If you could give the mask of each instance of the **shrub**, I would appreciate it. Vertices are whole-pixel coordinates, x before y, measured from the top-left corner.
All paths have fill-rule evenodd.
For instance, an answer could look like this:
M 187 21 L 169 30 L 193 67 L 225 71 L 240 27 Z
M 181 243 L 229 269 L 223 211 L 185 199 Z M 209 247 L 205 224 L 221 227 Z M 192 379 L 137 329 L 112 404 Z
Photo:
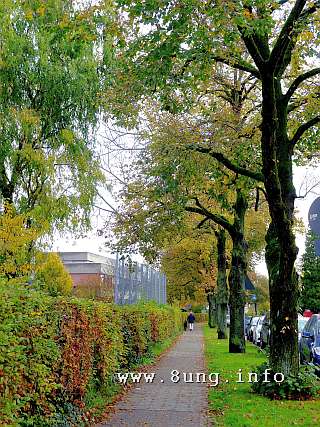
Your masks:
M 8 278 L 23 277 L 27 277 L 30 273 L 32 269 L 31 261 L 31 257 L 33 253 L 31 250 L 32 243 L 38 238 L 41 233 L 39 227 L 33 227 L 27 226 L 28 222 L 28 218 L 26 215 L 17 213 L 12 205 L 5 203 L 4 208 L 4 213 L 0 214 L 0 275 Z
M 60 387 L 53 367 L 59 364 L 60 354 L 59 344 L 54 338 L 57 332 L 58 318 L 57 313 L 53 311 L 50 297 L 28 289 L 7 284 L 0 287 L 0 380 L 0 417 L 4 423 L 19 422 L 21 425 L 25 413 L 30 417 L 36 414 L 46 415 L 54 410 L 52 399 Z
M 290 375 L 286 377 L 283 382 L 279 383 L 274 381 L 264 382 L 264 371 L 269 368 L 268 362 L 258 367 L 253 371 L 258 373 L 258 382 L 252 383 L 252 388 L 254 392 L 267 396 L 273 399 L 287 399 L 302 400 L 311 398 L 317 396 L 320 392 L 320 383 L 311 366 L 301 366 L 297 376 Z M 271 380 L 273 376 L 271 373 L 268 378 Z
M 36 283 L 40 289 L 47 291 L 50 295 L 54 296 L 61 295 L 70 295 L 73 287 L 73 282 L 70 274 L 66 270 L 58 254 L 54 253 L 40 253 L 37 257 L 37 262 L 36 273 L 35 280 L 36 278 Z
M 202 322 L 206 322 L 207 324 L 208 320 L 208 313 L 195 313 L 196 322 L 200 323 Z
M 122 332 L 126 350 L 125 365 L 127 367 L 133 366 L 137 364 L 141 361 L 143 355 L 148 355 L 152 341 L 151 336 L 151 322 L 148 313 L 144 309 L 143 305 L 129 305 L 121 308 L 122 328 Z
M 82 417 L 85 410 L 86 396 L 94 390 L 107 394 L 109 388 L 113 383 L 113 374 L 121 369 L 133 367 L 142 360 L 143 356 L 150 354 L 152 344 L 176 335 L 182 328 L 182 318 L 178 309 L 166 306 L 159 306 L 154 303 L 143 303 L 131 306 L 121 307 L 106 303 L 66 297 L 54 297 L 28 286 L 10 284 L 0 282 L 0 418 L 4 425 L 11 426 L 18 425 L 23 427 L 30 426 L 82 425 Z

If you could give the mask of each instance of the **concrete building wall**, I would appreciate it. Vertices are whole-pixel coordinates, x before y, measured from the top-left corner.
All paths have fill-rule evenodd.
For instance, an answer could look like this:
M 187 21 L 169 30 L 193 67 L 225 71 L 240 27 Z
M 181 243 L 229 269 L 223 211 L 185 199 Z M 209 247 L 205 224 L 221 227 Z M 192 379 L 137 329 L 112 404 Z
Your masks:
M 105 257 L 87 252 L 64 252 L 59 254 L 65 267 L 69 272 L 73 280 L 73 292 L 75 296 L 102 298 L 103 300 L 114 301 L 114 279 L 115 261 Z

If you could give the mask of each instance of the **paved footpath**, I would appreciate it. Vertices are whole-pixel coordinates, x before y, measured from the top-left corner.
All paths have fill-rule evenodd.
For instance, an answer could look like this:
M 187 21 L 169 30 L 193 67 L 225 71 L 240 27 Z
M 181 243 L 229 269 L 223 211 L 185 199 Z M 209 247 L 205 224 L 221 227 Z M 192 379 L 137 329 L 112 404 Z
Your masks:
M 177 342 L 160 360 L 158 364 L 150 368 L 149 372 L 156 372 L 154 383 L 141 383 L 129 391 L 115 406 L 115 411 L 108 420 L 96 427 L 203 427 L 208 426 L 207 417 L 207 385 L 203 383 L 184 383 L 183 378 L 183 372 L 190 373 L 205 372 L 203 335 L 201 326 L 195 325 L 194 332 L 186 331 Z M 180 383 L 171 382 L 171 370 L 178 370 L 180 374 Z

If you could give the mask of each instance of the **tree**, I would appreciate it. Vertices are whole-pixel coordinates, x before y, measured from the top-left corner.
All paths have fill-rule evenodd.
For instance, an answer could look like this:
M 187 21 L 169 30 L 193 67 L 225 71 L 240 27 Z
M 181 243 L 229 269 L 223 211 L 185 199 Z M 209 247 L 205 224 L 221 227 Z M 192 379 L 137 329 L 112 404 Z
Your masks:
M 73 283 L 71 275 L 67 272 L 61 260 L 61 259 L 57 253 L 39 253 L 37 256 L 36 272 L 35 277 L 35 282 L 39 288 L 44 290 L 48 292 L 51 296 L 64 295 L 70 295 L 73 287 Z
M 213 262 L 214 258 L 214 243 L 212 237 L 207 234 L 203 234 L 199 229 L 192 230 L 176 242 L 171 242 L 167 248 L 163 248 L 164 253 L 161 259 L 161 266 L 167 278 L 167 298 L 169 302 L 179 301 L 182 303 L 190 303 L 191 301 L 204 304 L 206 297 L 206 293 L 215 286 L 215 270 Z
M 30 244 L 40 236 L 43 228 L 38 229 L 34 227 L 27 227 L 27 222 L 28 218 L 23 214 L 17 214 L 12 206 L 13 205 L 5 205 L 5 210 L 0 217 L 0 277 L 6 277 L 8 280 L 13 279 L 18 276 L 20 277 L 27 277 L 32 272 L 33 266 L 28 255 Z
M 130 41 L 119 65 L 126 71 L 125 81 L 133 80 L 137 82 L 123 94 L 137 100 L 151 92 L 162 104 L 163 108 L 177 111 L 181 106 L 192 105 L 199 96 L 199 82 L 208 81 L 217 62 L 226 64 L 243 71 L 249 76 L 258 80 L 261 88 L 261 138 L 262 168 L 258 173 L 236 161 L 227 158 L 218 150 L 207 147 L 207 152 L 219 159 L 230 170 L 264 182 L 272 222 L 267 235 L 266 260 L 269 272 L 271 325 L 270 363 L 273 371 L 287 374 L 297 374 L 299 367 L 297 329 L 297 307 L 299 290 L 295 266 L 297 251 L 293 229 L 295 192 L 292 176 L 292 166 L 294 153 L 300 156 L 308 152 L 308 157 L 316 149 L 320 117 L 318 113 L 319 95 L 315 89 L 315 78 L 320 72 L 320 68 L 309 68 L 315 58 L 319 25 L 319 1 L 310 0 L 248 1 L 192 1 L 155 3 L 138 1 L 118 0 L 118 6 L 127 12 Z M 147 23 L 149 31 L 140 31 Z
M 1 59 L 0 64 L 0 136 L 1 140 L 0 155 L 0 205 L 11 204 L 18 214 L 26 215 L 28 228 L 32 225 L 44 227 L 41 234 L 65 227 L 80 229 L 89 225 L 89 216 L 99 183 L 104 181 L 92 149 L 95 142 L 95 130 L 98 124 L 100 109 L 98 99 L 104 80 L 102 73 L 109 67 L 111 56 L 111 11 L 105 7 L 105 2 L 99 2 L 94 6 L 80 6 L 78 1 L 43 0 L 13 1 L 1 2 L 0 15 Z
M 304 254 L 302 258 L 302 288 L 300 300 L 300 307 L 302 311 L 309 309 L 313 312 L 316 313 L 320 312 L 320 257 L 316 255 L 314 245 L 316 238 L 313 232 L 309 228 L 306 238 L 306 249 Z
M 225 230 L 221 228 L 215 232 L 217 240 L 217 275 L 216 298 L 215 298 L 217 307 L 216 311 L 218 339 L 223 339 L 227 338 L 227 327 L 226 320 L 228 301 L 227 273 L 226 240 Z
M 140 155 L 134 169 L 133 182 L 124 188 L 122 195 L 122 206 L 114 228 L 119 242 L 118 249 L 124 249 L 135 244 L 145 256 L 149 256 L 157 245 L 165 246 L 165 233 L 169 230 L 176 234 L 187 211 L 200 216 L 199 222 L 212 221 L 228 231 L 233 241 L 233 247 L 229 280 L 231 313 L 230 344 L 230 352 L 244 352 L 245 346 L 243 323 L 244 309 L 244 288 L 247 260 L 247 244 L 244 237 L 244 217 L 246 212 L 249 183 L 247 178 L 238 178 L 218 168 L 214 160 L 209 156 L 204 156 L 195 150 L 184 150 L 185 145 L 190 145 L 190 139 L 198 139 L 206 129 L 192 125 L 192 117 L 190 125 L 185 114 L 180 118 L 167 115 L 159 119 L 159 112 L 156 116 L 157 123 L 150 121 L 147 137 L 150 141 L 149 145 Z M 212 307 L 214 294 L 208 293 L 209 301 Z M 235 183 L 238 187 L 237 191 L 231 190 Z M 221 304 L 225 305 L 225 297 L 221 299 Z
M 250 272 L 250 277 L 255 285 L 255 289 L 254 293 L 256 297 L 255 303 L 259 313 L 265 313 L 270 310 L 269 294 L 268 279 L 266 276 L 261 275 L 254 272 Z M 248 301 L 252 303 L 252 300 L 248 299 L 250 300 Z

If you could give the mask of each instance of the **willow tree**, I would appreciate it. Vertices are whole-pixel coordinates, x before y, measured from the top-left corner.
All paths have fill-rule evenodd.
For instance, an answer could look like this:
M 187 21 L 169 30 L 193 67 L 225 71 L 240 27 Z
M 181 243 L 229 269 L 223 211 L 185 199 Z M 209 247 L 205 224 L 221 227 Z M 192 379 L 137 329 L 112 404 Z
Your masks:
M 98 2 L 93 6 L 81 4 L 77 1 L 43 0 L 14 1 L 8 0 L 0 4 L 0 36 L 1 40 L 0 71 L 0 204 L 3 208 L 10 205 L 17 215 L 24 214 L 26 227 L 41 227 L 44 234 L 54 229 L 67 227 L 75 229 L 89 224 L 89 215 L 96 193 L 96 187 L 103 181 L 98 162 L 93 153 L 100 110 L 98 98 L 105 81 L 102 73 L 108 69 L 111 59 L 112 11 L 105 8 L 105 2 Z
M 270 364 L 273 371 L 294 374 L 298 372 L 297 316 L 298 286 L 295 268 L 297 250 L 293 228 L 294 203 L 296 196 L 292 174 L 293 155 L 310 157 L 318 148 L 319 96 L 315 78 L 320 74 L 320 68 L 311 66 L 318 61 L 319 25 L 320 2 L 312 0 L 294 0 L 198 1 L 194 0 L 149 2 L 118 0 L 118 6 L 128 13 L 122 16 L 128 30 L 128 42 L 120 57 L 119 74 L 123 76 L 125 82 L 136 81 L 134 86 L 125 85 L 122 94 L 135 100 L 142 99 L 148 93 L 157 98 L 165 109 L 177 110 L 193 104 L 203 92 L 199 93 L 200 83 L 209 81 L 216 63 L 224 63 L 245 72 L 250 78 L 257 79 L 261 88 L 261 137 L 262 167 L 258 174 L 240 159 L 236 161 L 228 158 L 218 149 L 208 148 L 212 155 L 233 171 L 263 181 L 272 221 L 267 235 L 266 260 L 270 279 L 271 329 Z

